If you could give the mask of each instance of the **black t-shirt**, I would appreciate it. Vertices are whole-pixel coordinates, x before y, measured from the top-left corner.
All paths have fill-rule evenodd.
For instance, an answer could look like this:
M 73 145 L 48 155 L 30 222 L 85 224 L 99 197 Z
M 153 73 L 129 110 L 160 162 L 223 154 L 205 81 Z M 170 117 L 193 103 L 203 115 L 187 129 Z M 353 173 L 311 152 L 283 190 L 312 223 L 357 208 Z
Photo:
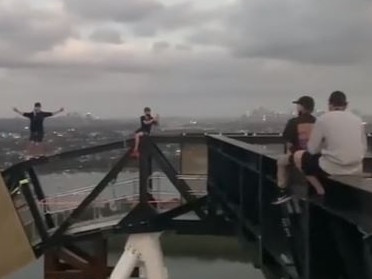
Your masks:
M 30 131 L 32 132 L 43 133 L 44 131 L 43 123 L 45 118 L 53 116 L 53 113 L 49 112 L 32 112 L 28 113 L 24 113 L 23 116 L 29 118 L 30 120 Z
M 144 115 L 140 117 L 141 127 L 139 130 L 146 133 L 150 133 L 151 131 L 151 127 L 152 129 L 153 122 L 150 124 L 146 124 L 145 121 L 148 121 L 153 119 L 153 117 L 152 116 Z
M 288 121 L 283 133 L 283 137 L 285 141 L 292 144 L 291 153 L 299 150 L 305 150 L 307 147 L 307 143 L 310 137 L 312 129 L 316 119 L 313 115 L 309 114 L 303 114 L 299 116 Z

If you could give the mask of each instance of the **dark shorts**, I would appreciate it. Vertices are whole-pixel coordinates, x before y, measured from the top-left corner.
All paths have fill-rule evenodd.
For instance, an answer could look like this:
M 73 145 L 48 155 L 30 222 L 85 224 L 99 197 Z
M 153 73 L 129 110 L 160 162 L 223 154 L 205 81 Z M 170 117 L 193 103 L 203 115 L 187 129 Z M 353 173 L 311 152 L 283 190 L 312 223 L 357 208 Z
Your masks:
M 31 132 L 29 140 L 33 142 L 42 142 L 44 137 L 44 133 L 40 132 Z
M 319 160 L 321 156 L 322 155 L 318 154 L 313 155 L 307 152 L 305 152 L 302 157 L 302 170 L 306 176 L 326 177 L 330 175 L 324 171 L 320 166 L 319 164 Z
M 135 134 L 139 133 L 143 133 L 145 135 L 149 135 L 150 133 L 150 132 L 142 130 L 143 129 L 137 129 L 135 132 Z

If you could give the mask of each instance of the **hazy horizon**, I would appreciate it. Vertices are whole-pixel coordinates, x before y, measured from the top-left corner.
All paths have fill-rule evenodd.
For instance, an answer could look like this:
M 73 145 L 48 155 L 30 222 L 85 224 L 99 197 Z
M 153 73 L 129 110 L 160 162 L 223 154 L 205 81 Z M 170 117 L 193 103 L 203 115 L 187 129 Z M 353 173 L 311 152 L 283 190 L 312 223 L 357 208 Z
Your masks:
M 291 101 L 304 93 L 316 97 L 318 109 L 325 109 L 328 96 L 333 90 L 343 90 L 349 97 L 351 107 L 367 113 L 371 102 L 372 44 L 372 2 L 347 0 L 307 0 L 301 1 L 285 0 L 134 0 L 0 0 L 0 90 L 2 98 L 0 105 L 0 117 L 13 117 L 12 107 L 30 111 L 35 100 L 42 102 L 46 110 L 55 110 L 63 106 L 69 111 L 90 112 L 103 118 L 119 118 L 139 115 L 144 106 L 150 106 L 163 116 L 186 115 L 197 117 L 236 117 L 261 105 L 277 111 L 287 111 L 291 109 Z

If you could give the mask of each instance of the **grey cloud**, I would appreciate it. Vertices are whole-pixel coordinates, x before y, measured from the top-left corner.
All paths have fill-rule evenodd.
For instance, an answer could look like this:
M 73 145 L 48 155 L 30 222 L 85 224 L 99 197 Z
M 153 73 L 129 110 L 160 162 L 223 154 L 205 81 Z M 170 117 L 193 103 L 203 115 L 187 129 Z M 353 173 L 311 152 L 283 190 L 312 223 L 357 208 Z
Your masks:
M 152 47 L 153 51 L 157 53 L 162 52 L 170 48 L 170 44 L 168 42 L 164 41 L 158 41 L 160 42 L 155 42 Z
M 183 51 L 191 51 L 193 50 L 192 46 L 184 44 L 176 44 L 175 47 L 176 50 Z
M 251 4 L 242 3 L 242 12 L 238 12 L 238 16 L 231 19 L 231 23 L 240 27 L 241 34 L 247 34 L 246 42 L 237 42 L 235 52 L 241 55 L 291 60 L 308 63 L 350 63 L 362 61 L 370 50 L 368 46 L 372 40 L 371 25 L 368 8 L 372 7 L 370 2 L 346 0 L 336 0 L 320 1 L 296 2 L 290 1 L 267 1 L 258 8 L 252 8 Z
M 89 20 L 114 21 L 119 23 L 130 24 L 134 33 L 139 36 L 154 36 L 158 31 L 165 30 L 174 30 L 199 26 L 204 23 L 207 23 L 216 18 L 219 13 L 217 10 L 207 10 L 201 11 L 195 8 L 193 4 L 188 2 L 174 4 L 166 6 L 155 0 L 127 0 L 123 1 L 111 0 L 101 1 L 103 0 L 64 0 L 67 9 L 77 15 Z
M 227 29 L 225 30 L 217 30 L 210 27 L 208 28 L 201 28 L 187 37 L 188 42 L 191 44 L 206 45 L 206 46 L 211 45 L 226 47 L 227 48 L 231 48 L 235 46 L 235 44 L 233 36 L 229 33 Z
M 9 64 L 15 64 L 20 63 L 34 53 L 50 49 L 55 46 L 64 42 L 67 38 L 75 35 L 73 26 L 66 16 L 57 13 L 29 9 L 26 4 L 24 8 L 15 7 L 12 9 L 0 9 L 0 66 L 5 67 Z
M 218 19 L 218 15 L 220 15 L 221 9 L 203 10 L 203 11 L 196 9 L 192 3 L 184 3 L 174 4 L 170 6 L 167 6 L 150 15 L 137 23 L 137 24 L 133 26 L 133 29 L 136 34 L 140 36 L 154 36 L 157 32 L 162 31 L 171 31 L 188 28 L 199 28 L 203 25 L 209 23 L 213 20 Z
M 135 22 L 140 20 L 163 8 L 163 5 L 159 2 L 155 0 L 103 0 L 78 0 L 80 1 L 72 0 L 64 0 L 67 9 L 79 15 L 89 19 L 96 20 L 100 20 L 124 22 Z
M 90 38 L 93 41 L 103 43 L 119 44 L 123 43 L 122 37 L 120 32 L 112 28 L 97 28 L 91 33 Z
M 234 55 L 239 57 L 276 59 L 294 61 L 302 63 L 319 64 L 348 64 L 361 62 L 371 58 L 371 51 L 369 46 L 372 42 L 371 23 L 372 2 L 368 1 L 338 0 L 317 1 L 292 1 L 288 0 L 278 1 L 274 0 L 262 1 L 241 1 L 230 11 L 230 15 L 225 22 L 225 29 L 202 29 L 195 32 L 189 39 L 193 43 L 208 45 L 218 45 L 230 49 Z
M 367 75 L 355 70 L 351 71 L 349 67 L 325 67 L 292 65 L 288 67 L 271 68 L 257 61 L 246 60 L 239 62 L 230 57 L 224 57 L 217 54 L 195 56 L 191 59 L 173 60 L 167 66 L 170 71 L 161 70 L 156 72 L 155 67 L 159 63 L 153 63 L 154 71 L 143 72 L 139 75 L 133 75 L 132 71 L 124 73 L 114 69 L 97 71 L 95 64 L 80 68 L 66 65 L 64 69 L 60 68 L 47 68 L 15 70 L 9 73 L 0 83 L 0 87 L 8 103 L 0 103 L 0 115 L 10 115 L 9 103 L 25 107 L 37 99 L 49 107 L 65 106 L 68 111 L 90 111 L 103 117 L 118 117 L 133 116 L 140 112 L 143 106 L 149 104 L 162 115 L 203 115 L 236 116 L 261 104 L 274 109 L 291 108 L 290 100 L 296 98 L 303 90 L 317 98 L 318 107 L 323 109 L 328 94 L 337 87 L 349 94 L 351 105 L 368 111 L 370 97 L 365 89 L 372 87 L 372 82 Z
M 137 58 L 131 59 L 123 58 L 119 56 L 115 57 L 107 58 L 103 61 L 98 62 L 92 61 L 65 61 L 50 59 L 44 61 L 40 61 L 28 59 L 18 60 L 12 59 L 4 60 L 4 63 L 0 64 L 0 68 L 4 68 L 12 70 L 21 70 L 32 71 L 54 75 L 62 74 L 66 75 L 78 73 L 78 74 L 82 72 L 88 75 L 102 73 L 100 74 L 109 73 L 119 73 L 139 75 L 146 74 L 151 74 L 158 75 L 168 70 L 168 66 L 155 61 L 146 61 L 146 59 Z
M 349 93 L 351 104 L 365 111 L 369 110 L 372 65 L 364 62 L 368 61 L 370 33 L 367 29 L 371 26 L 367 2 L 359 1 L 334 0 L 292 1 L 287 0 L 243 1 L 230 9 L 215 11 L 196 11 L 192 5 L 155 6 L 138 8 L 136 3 L 140 0 L 125 0 L 112 2 L 114 6 L 110 6 L 111 1 L 85 0 L 67 0 L 67 8 L 84 17 L 82 21 L 72 23 L 76 28 L 97 26 L 104 21 L 119 21 L 140 30 L 142 34 L 155 35 L 158 31 L 171 31 L 169 43 L 174 31 L 185 28 L 199 30 L 190 39 L 191 43 L 176 45 L 168 43 L 164 32 L 161 37 L 150 39 L 156 43 L 145 52 L 142 48 L 109 46 L 90 42 L 72 44 L 71 50 L 32 56 L 38 52 L 51 49 L 73 35 L 74 29 L 67 17 L 51 13 L 30 11 L 21 9 L 6 13 L 0 9 L 0 68 L 6 68 L 0 72 L 0 90 L 7 101 L 0 103 L 0 116 L 11 116 L 10 104 L 26 106 L 39 99 L 49 107 L 65 106 L 68 111 L 90 111 L 104 117 L 135 115 L 149 102 L 162 115 L 236 115 L 262 104 L 277 109 L 290 108 L 289 100 L 298 97 L 299 92 L 306 92 L 317 98 L 319 104 L 325 104 L 327 96 L 334 89 L 339 88 Z M 97 29 L 91 39 L 113 42 L 118 38 L 113 30 Z M 194 44 L 216 45 L 230 50 L 236 57 L 226 55 L 226 50 L 204 49 Z M 164 51 L 162 55 L 155 55 L 151 51 L 157 48 Z M 209 24 L 217 20 L 222 21 L 216 26 Z M 195 51 L 181 51 L 195 48 Z M 320 66 L 313 63 L 326 64 Z

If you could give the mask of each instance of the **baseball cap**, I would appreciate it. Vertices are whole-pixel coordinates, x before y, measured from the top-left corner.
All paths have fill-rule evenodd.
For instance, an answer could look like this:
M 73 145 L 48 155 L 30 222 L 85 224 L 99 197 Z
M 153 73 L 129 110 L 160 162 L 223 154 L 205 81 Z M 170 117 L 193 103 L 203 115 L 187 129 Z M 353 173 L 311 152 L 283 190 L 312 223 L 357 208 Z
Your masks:
M 298 104 L 302 106 L 307 110 L 309 111 L 313 111 L 315 106 L 315 103 L 313 98 L 309 96 L 303 96 L 298 99 L 299 100 L 293 101 L 294 104 Z
M 347 98 L 345 94 L 343 92 L 339 91 L 336 91 L 332 93 L 329 98 L 329 104 L 334 106 L 337 107 L 343 107 L 347 105 Z

